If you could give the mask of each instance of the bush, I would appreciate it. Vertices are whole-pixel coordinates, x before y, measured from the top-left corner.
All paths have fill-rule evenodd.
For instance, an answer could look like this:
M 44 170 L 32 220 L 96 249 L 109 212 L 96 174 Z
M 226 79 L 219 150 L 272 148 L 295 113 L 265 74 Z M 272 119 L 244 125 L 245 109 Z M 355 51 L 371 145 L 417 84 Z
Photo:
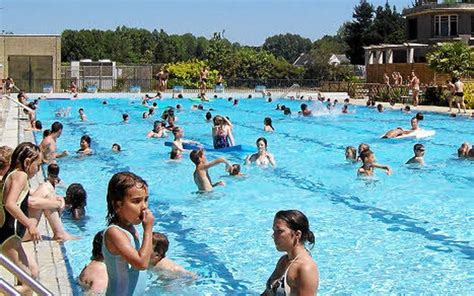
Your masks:
M 421 96 L 424 98 L 422 102 L 425 105 L 448 106 L 447 98 L 449 94 L 449 92 L 441 86 L 430 86 L 426 88 L 425 93 Z
M 186 88 L 199 88 L 200 81 L 199 80 L 201 69 L 207 64 L 203 61 L 197 60 L 190 60 L 192 61 L 174 63 L 165 65 L 165 69 L 170 73 L 170 77 L 168 83 L 168 87 L 172 88 L 173 86 L 180 85 Z M 214 86 L 218 74 L 218 70 L 209 70 L 207 82 L 208 87 Z
M 466 103 L 466 107 L 472 109 L 474 109 L 474 82 L 464 83 L 464 94 L 465 94 L 464 98 Z

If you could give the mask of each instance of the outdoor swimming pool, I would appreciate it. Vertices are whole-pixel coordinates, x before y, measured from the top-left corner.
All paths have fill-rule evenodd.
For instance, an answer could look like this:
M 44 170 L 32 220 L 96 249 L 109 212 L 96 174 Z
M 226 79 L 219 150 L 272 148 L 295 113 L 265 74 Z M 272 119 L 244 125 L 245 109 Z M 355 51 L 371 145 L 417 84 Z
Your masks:
M 307 215 L 317 241 L 312 253 L 320 269 L 320 294 L 457 294 L 466 295 L 474 291 L 474 205 L 474 161 L 458 160 L 455 154 L 462 141 L 474 142 L 474 120 L 427 113 L 420 127 L 437 130 L 434 137 L 417 140 L 380 140 L 380 135 L 385 131 L 398 126 L 409 128 L 409 120 L 413 115 L 389 110 L 381 114 L 373 109 L 352 106 L 353 114 L 332 114 L 310 117 L 285 116 L 274 108 L 277 103 L 288 104 L 295 113 L 301 102 L 280 100 L 267 103 L 260 99 L 242 99 L 236 108 L 226 100 L 218 100 L 205 106 L 217 109 L 211 113 L 229 116 L 235 126 L 234 133 L 237 144 L 254 145 L 258 137 L 265 136 L 277 162 L 277 168 L 242 167 L 248 178 L 222 178 L 228 184 L 207 195 L 197 194 L 192 177 L 194 166 L 187 155 L 178 163 L 168 161 L 170 148 L 164 146 L 164 139 L 148 139 L 144 137 L 165 106 L 182 104 L 185 111 L 178 113 L 178 124 L 185 129 L 185 138 L 211 144 L 211 124 L 204 121 L 205 112 L 189 110 L 193 103 L 187 100 L 159 100 L 158 114 L 148 119 L 141 119 L 141 113 L 146 110 L 137 99 L 122 99 L 108 99 L 108 105 L 102 105 L 103 99 L 64 101 L 44 101 L 40 103 L 39 119 L 47 126 L 59 119 L 65 126 L 58 143 L 59 149 L 78 150 L 80 137 L 85 134 L 91 136 L 95 155 L 84 158 L 69 157 L 59 160 L 61 178 L 67 184 L 80 182 L 88 193 L 87 219 L 79 223 L 64 219 L 67 230 L 83 239 L 65 243 L 65 252 L 72 270 L 72 277 L 76 278 L 91 256 L 91 241 L 95 233 L 105 226 L 106 203 L 105 198 L 108 181 L 114 173 L 127 170 L 137 173 L 148 182 L 150 191 L 150 207 L 155 215 L 155 230 L 166 233 L 170 241 L 169 257 L 200 276 L 192 283 L 177 280 L 164 282 L 149 274 L 149 295 L 257 295 L 263 291 L 267 280 L 281 254 L 276 251 L 271 237 L 273 216 L 280 209 L 299 209 Z M 362 142 L 369 143 L 379 163 L 390 165 L 394 173 L 391 177 L 379 170 L 373 179 L 360 179 L 355 175 L 358 165 L 347 163 L 344 158 L 344 147 L 350 145 L 356 146 Z M 403 164 L 413 155 L 413 145 L 419 142 L 425 145 L 427 166 L 422 168 L 409 167 Z M 226 154 L 209 152 L 208 160 L 223 155 L 235 163 L 242 163 L 246 153 L 235 152 Z M 263 118 L 272 117 L 276 133 L 268 134 L 263 133 Z M 54 118 L 54 109 L 72 107 L 70 118 Z M 214 181 L 225 174 L 223 165 L 209 170 Z M 77 110 L 81 107 L 85 109 L 89 122 L 79 122 Z M 124 151 L 111 153 L 112 143 L 119 143 Z M 120 123 L 123 112 L 130 114 L 130 124 Z

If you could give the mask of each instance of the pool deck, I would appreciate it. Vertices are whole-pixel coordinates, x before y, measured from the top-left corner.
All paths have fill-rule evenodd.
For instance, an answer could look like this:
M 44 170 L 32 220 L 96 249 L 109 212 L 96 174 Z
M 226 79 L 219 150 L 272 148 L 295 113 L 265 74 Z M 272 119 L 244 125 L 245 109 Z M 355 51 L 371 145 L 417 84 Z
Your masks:
M 39 266 L 39 281 L 55 295 L 72 295 L 72 289 L 68 278 L 68 274 L 60 243 L 53 240 L 49 240 L 53 235 L 52 231 L 48 224 L 46 219 L 42 218 L 39 224 L 39 229 L 43 236 L 43 240 L 35 245 L 31 242 L 24 242 L 23 247 L 35 256 Z M 0 145 L 7 145 L 13 148 L 23 141 L 35 142 L 32 131 L 24 132 L 24 128 L 28 122 L 25 115 L 19 109 L 17 105 L 5 99 L 1 99 L 0 104 Z M 43 173 L 41 170 L 30 182 L 31 188 L 36 188 L 43 180 Z M 3 267 L 0 267 L 0 277 L 6 280 L 8 283 L 13 284 L 14 280 L 13 276 L 6 271 Z
M 68 273 L 64 256 L 61 248 L 61 244 L 53 240 L 45 239 L 35 246 L 32 242 L 23 243 L 24 248 L 34 253 L 39 264 L 40 272 L 39 281 L 44 285 L 55 295 L 72 295 L 73 291 L 68 278 Z M 34 137 L 32 132 L 25 132 L 24 128 L 27 124 L 26 116 L 20 111 L 17 105 L 5 99 L 0 99 L 0 145 L 7 145 L 13 148 L 23 141 L 35 142 Z M 430 106 L 421 105 L 423 106 L 412 107 L 412 111 L 433 112 L 449 114 L 448 107 Z M 79 99 L 93 98 L 123 98 L 124 94 L 109 93 L 87 94 L 81 94 L 79 94 Z M 216 95 L 223 96 L 243 96 L 251 93 L 256 98 L 261 96 L 253 91 L 255 90 L 229 90 L 225 93 Z M 40 221 L 39 229 L 44 236 L 49 238 L 53 236 L 52 231 L 45 218 Z M 325 93 L 324 95 L 333 99 L 338 99 L 342 105 L 343 98 L 348 97 L 346 93 Z M 43 173 L 41 170 L 30 182 L 32 188 L 34 188 L 43 181 Z M 0 277 L 6 279 L 8 283 L 13 283 L 13 276 L 6 271 L 3 267 L 0 267 Z M 60 98 L 71 98 L 70 94 L 59 93 L 57 94 L 48 94 L 47 97 Z M 300 91 L 300 95 L 317 97 L 317 92 Z M 359 100 L 351 99 L 351 103 L 355 105 L 365 105 L 367 100 Z M 145 93 L 133 94 L 126 93 L 126 97 L 141 98 Z M 396 104 L 392 109 L 399 109 L 404 107 L 404 104 Z M 282 93 L 269 89 L 275 97 Z M 30 98 L 35 98 L 45 94 L 30 94 Z M 388 103 L 382 102 L 383 107 L 391 107 Z M 474 112 L 468 109 L 469 116 Z M 456 113 L 458 109 L 454 108 L 452 113 Z M 166 93 L 164 97 L 168 97 L 171 93 Z M 213 97 L 214 93 L 209 93 L 209 97 Z M 16 93 L 11 95 L 16 98 Z

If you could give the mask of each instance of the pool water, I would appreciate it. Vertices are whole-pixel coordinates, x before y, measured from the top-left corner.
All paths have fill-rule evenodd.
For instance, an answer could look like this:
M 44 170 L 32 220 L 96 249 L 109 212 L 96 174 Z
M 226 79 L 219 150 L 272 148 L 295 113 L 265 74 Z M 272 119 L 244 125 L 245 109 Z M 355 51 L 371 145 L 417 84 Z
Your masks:
M 123 99 L 108 99 L 108 105 L 102 105 L 103 99 L 64 101 L 41 101 L 39 117 L 47 127 L 55 120 L 54 109 L 71 106 L 71 117 L 58 119 L 65 125 L 58 143 L 59 150 L 77 151 L 81 135 L 90 135 L 95 155 L 83 158 L 72 156 L 60 160 L 60 176 L 66 184 L 80 182 L 88 193 L 87 218 L 79 223 L 64 219 L 68 231 L 83 239 L 65 242 L 65 250 L 72 272 L 71 278 L 76 278 L 91 256 L 91 244 L 94 234 L 105 226 L 107 184 L 113 174 L 120 171 L 133 171 L 149 183 L 151 209 L 156 217 L 154 230 L 166 233 L 171 243 L 167 256 L 198 275 L 198 279 L 190 282 L 181 279 L 164 281 L 149 273 L 148 295 L 260 295 L 281 253 L 276 251 L 271 237 L 273 217 L 277 211 L 284 209 L 299 209 L 307 215 L 317 241 L 311 252 L 320 269 L 320 294 L 470 294 L 474 289 L 474 248 L 473 243 L 474 215 L 474 161 L 456 159 L 457 148 L 464 141 L 474 142 L 474 120 L 465 118 L 450 118 L 442 114 L 425 113 L 425 120 L 420 123 L 422 128 L 436 131 L 436 136 L 424 139 L 384 140 L 378 139 L 385 131 L 398 126 L 409 128 L 410 118 L 415 115 L 393 110 L 380 113 L 373 109 L 351 106 L 352 114 L 326 113 L 311 117 L 286 116 L 274 109 L 277 103 L 288 105 L 296 113 L 301 102 L 275 99 L 271 104 L 259 99 L 241 99 L 238 107 L 222 99 L 206 105 L 215 109 L 212 114 L 229 116 L 234 125 L 236 143 L 253 146 L 258 137 L 265 136 L 277 162 L 277 168 L 242 167 L 247 178 L 226 178 L 223 164 L 209 170 L 213 181 L 222 179 L 228 184 L 209 194 L 197 194 L 192 175 L 194 166 L 186 154 L 180 162 L 168 162 L 170 148 L 164 146 L 164 139 L 149 139 L 145 136 L 165 106 L 183 104 L 184 111 L 177 113 L 178 123 L 185 131 L 185 138 L 211 144 L 211 124 L 204 121 L 204 111 L 192 111 L 190 100 L 159 100 L 158 114 L 148 119 L 140 119 L 145 110 L 138 100 L 124 97 Z M 362 142 L 369 143 L 379 163 L 390 165 L 394 174 L 389 176 L 379 169 L 374 178 L 366 179 L 356 177 L 357 164 L 345 162 L 344 147 L 350 145 L 356 146 Z M 412 157 L 414 143 L 422 143 L 426 146 L 425 167 L 411 167 L 404 164 Z M 246 153 L 236 152 L 224 154 L 208 151 L 208 159 L 224 156 L 234 163 L 243 163 Z M 274 133 L 263 133 L 263 119 L 269 115 L 273 120 Z M 85 109 L 89 122 L 79 122 L 77 111 L 81 107 Z M 118 142 L 124 151 L 113 154 L 111 145 Z M 121 116 L 126 111 L 131 119 L 128 124 L 121 123 Z M 39 143 L 42 135 L 36 134 Z

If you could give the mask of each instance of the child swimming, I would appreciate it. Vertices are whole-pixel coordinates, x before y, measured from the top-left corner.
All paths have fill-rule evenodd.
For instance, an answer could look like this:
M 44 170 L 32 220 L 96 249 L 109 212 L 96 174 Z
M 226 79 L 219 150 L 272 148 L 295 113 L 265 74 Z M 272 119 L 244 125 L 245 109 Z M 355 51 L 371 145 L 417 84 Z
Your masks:
M 90 147 L 91 143 L 91 138 L 87 135 L 85 135 L 81 137 L 80 142 L 80 149 L 75 153 L 85 155 L 89 155 L 93 153 L 93 151 Z
M 241 173 L 241 166 L 238 164 L 231 164 L 233 165 L 228 165 L 226 166 L 226 170 L 229 174 L 231 176 L 246 176 L 245 174 Z
M 351 146 L 347 146 L 345 149 L 345 154 L 346 160 L 349 160 L 353 162 L 357 162 L 357 152 L 355 148 L 356 147 Z
M 86 295 L 104 294 L 107 288 L 108 280 L 107 268 L 104 262 L 104 257 L 102 252 L 103 232 L 102 230 L 95 234 L 92 244 L 92 253 L 91 262 L 86 265 L 81 272 L 79 276 L 79 283 L 83 288 Z
M 193 150 L 190 154 L 190 160 L 194 163 L 196 167 L 193 176 L 195 183 L 200 191 L 212 191 L 213 187 L 220 186 L 225 186 L 225 183 L 221 180 L 213 184 L 209 175 L 208 170 L 209 169 L 217 164 L 224 163 L 230 166 L 230 163 L 226 159 L 222 157 L 209 162 L 208 163 L 203 149 L 198 150 Z
M 392 171 L 391 171 L 390 167 L 383 165 L 377 164 L 375 161 L 375 156 L 373 152 L 369 150 L 364 150 L 364 151 L 360 153 L 360 157 L 363 163 L 363 164 L 357 171 L 358 175 L 369 176 L 373 176 L 374 174 L 374 168 L 384 169 L 386 171 L 387 175 L 391 175 Z
M 106 295 L 143 295 L 146 287 L 146 270 L 149 265 L 150 257 L 152 253 L 152 230 L 154 221 L 154 217 L 148 206 L 148 186 L 145 180 L 138 176 L 130 172 L 122 172 L 114 174 L 108 184 L 107 201 L 107 216 L 106 218 L 108 226 L 104 231 L 104 236 L 102 245 L 102 249 L 109 279 Z M 142 224 L 143 228 L 143 237 L 140 245 L 139 234 L 135 228 L 137 224 Z
M 196 274 L 192 272 L 188 271 L 184 268 L 170 259 L 166 258 L 166 253 L 169 247 L 169 243 L 168 239 L 166 235 L 158 232 L 153 232 L 152 237 L 152 244 L 153 248 L 151 256 L 149 262 L 149 269 L 156 272 L 160 272 L 160 278 L 166 277 L 167 278 L 175 278 L 179 276 L 185 276 L 193 278 L 196 278 Z
M 71 216 L 74 220 L 78 220 L 82 219 L 85 215 L 85 208 L 87 204 L 87 194 L 85 190 L 81 184 L 77 183 L 73 183 L 67 188 L 66 193 L 65 199 L 66 207 L 67 211 L 70 212 Z

